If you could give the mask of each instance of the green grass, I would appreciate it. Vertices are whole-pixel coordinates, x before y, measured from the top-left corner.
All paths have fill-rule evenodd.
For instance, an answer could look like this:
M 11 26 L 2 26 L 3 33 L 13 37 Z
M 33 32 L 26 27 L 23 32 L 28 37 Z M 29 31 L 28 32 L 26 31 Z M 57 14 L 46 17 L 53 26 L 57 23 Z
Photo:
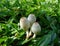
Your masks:
M 59 44 L 60 39 L 59 34 L 60 36 L 60 1 L 58 0 L 49 0 L 51 1 L 45 0 L 1 0 L 0 3 L 0 46 L 60 46 L 60 42 Z M 30 15 L 31 13 L 35 14 L 36 18 L 37 18 L 37 22 L 39 22 L 39 25 L 40 23 L 42 29 L 40 35 L 39 35 L 34 39 L 31 38 L 31 37 L 27 40 L 25 40 L 26 36 L 26 34 L 24 30 L 20 30 L 18 26 L 19 21 L 21 17 L 26 16 L 24 17 L 28 17 L 29 13 Z

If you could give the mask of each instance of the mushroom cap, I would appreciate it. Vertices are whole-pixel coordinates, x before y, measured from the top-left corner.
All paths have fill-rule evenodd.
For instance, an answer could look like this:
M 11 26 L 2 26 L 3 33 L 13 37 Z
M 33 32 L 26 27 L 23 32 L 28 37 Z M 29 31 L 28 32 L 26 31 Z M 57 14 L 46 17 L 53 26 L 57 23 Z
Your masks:
M 20 20 L 20 25 L 21 29 L 26 30 L 28 30 L 30 26 L 30 24 L 26 17 L 22 17 Z
M 30 14 L 27 19 L 28 19 L 28 22 L 29 20 L 31 27 L 32 25 L 36 20 L 36 18 L 34 14 Z
M 34 34 L 38 35 L 40 33 L 41 29 L 41 28 L 38 22 L 37 22 L 33 23 L 33 24 L 31 28 L 31 30 Z

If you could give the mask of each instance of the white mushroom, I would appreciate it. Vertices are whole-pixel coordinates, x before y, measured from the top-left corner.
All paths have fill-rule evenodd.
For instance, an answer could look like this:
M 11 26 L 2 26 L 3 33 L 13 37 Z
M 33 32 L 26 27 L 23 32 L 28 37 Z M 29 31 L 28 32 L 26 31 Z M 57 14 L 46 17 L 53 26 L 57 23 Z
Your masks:
M 33 23 L 33 24 L 31 28 L 31 31 L 34 33 L 33 38 L 35 38 L 37 34 L 38 36 L 39 32 L 40 34 L 41 28 L 38 22 L 37 22 Z
M 29 34 L 28 30 L 30 26 L 30 24 L 26 17 L 22 17 L 20 20 L 20 28 L 26 31 L 26 38 L 28 38 L 29 37 L 28 32 Z
M 30 26 L 32 26 L 32 25 L 36 20 L 36 18 L 34 14 L 30 14 L 27 19 L 28 19 L 29 23 L 30 21 Z

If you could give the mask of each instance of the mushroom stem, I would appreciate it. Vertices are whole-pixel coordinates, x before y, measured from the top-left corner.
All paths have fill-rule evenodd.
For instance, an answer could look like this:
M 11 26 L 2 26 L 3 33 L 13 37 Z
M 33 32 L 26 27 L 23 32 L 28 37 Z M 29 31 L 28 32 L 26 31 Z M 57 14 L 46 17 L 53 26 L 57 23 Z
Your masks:
M 32 33 L 30 30 L 29 34 L 29 38 L 32 34 Z
M 26 39 L 30 38 L 29 37 L 29 31 L 26 31 Z
M 34 34 L 32 38 L 35 38 L 36 36 L 36 34 Z

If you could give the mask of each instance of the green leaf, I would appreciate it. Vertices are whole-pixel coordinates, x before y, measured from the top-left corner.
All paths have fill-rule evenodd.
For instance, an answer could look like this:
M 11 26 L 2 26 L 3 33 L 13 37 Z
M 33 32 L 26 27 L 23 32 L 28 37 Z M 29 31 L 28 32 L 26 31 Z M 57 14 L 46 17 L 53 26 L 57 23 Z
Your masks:
M 7 42 L 5 41 L 9 38 L 5 36 L 1 38 L 0 39 L 0 44 L 3 42 Z
M 51 32 L 50 32 L 42 38 L 41 39 L 38 43 L 38 45 L 36 46 L 47 46 L 52 40 L 53 42 L 56 37 L 56 35 L 53 31 Z M 44 40 L 43 41 L 43 39 L 44 39 Z

